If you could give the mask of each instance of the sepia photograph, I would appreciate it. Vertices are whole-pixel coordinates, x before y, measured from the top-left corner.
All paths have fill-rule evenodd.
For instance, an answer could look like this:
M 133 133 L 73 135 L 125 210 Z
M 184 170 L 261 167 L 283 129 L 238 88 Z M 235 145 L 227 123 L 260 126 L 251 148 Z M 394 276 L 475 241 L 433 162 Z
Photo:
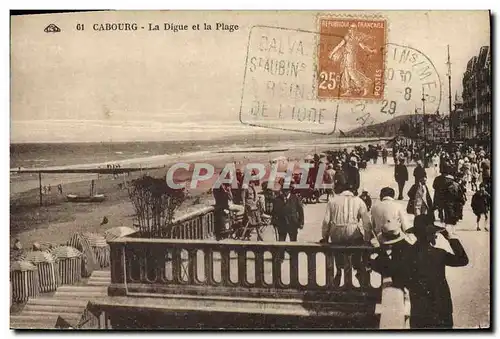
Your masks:
M 10 279 L 10 330 L 372 330 L 491 330 L 492 158 L 492 13 L 487 10 L 216 11 L 146 10 L 55 11 L 24 12 L 10 11 Z

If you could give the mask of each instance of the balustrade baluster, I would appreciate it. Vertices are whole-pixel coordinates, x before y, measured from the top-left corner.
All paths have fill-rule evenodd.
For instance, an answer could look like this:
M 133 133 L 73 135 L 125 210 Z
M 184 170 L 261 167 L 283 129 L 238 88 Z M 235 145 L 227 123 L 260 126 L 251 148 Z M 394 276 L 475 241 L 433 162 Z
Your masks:
M 363 270 L 362 274 L 362 278 L 360 282 L 360 288 L 363 289 L 370 288 L 371 286 L 371 275 L 369 271 L 367 270 L 368 264 L 370 260 L 370 252 L 368 251 L 363 251 L 361 255 L 362 255 L 361 266 Z
M 290 287 L 298 289 L 301 286 L 299 282 L 299 252 L 295 250 L 291 250 L 290 252 L 289 250 L 290 260 Z
M 228 249 L 223 249 L 220 251 L 221 259 L 221 282 L 223 286 L 228 286 L 231 284 L 230 279 L 230 253 Z
M 209 284 L 210 285 L 215 285 L 214 277 L 213 260 L 213 253 L 212 249 L 208 248 L 207 247 L 204 251 L 204 258 L 205 266 L 204 270 L 205 274 L 205 283 Z
M 205 225 L 207 224 L 203 224 L 201 225 L 202 235 L 203 238 L 201 239 L 207 239 L 209 236 L 208 229 Z
M 282 260 L 284 260 L 285 254 L 280 248 L 278 251 L 273 251 L 272 256 L 272 287 L 277 288 L 282 288 L 283 286 L 281 278 L 281 272 Z M 281 261 L 280 259 L 281 256 Z
M 148 252 L 143 248 L 142 248 L 138 251 L 139 253 L 138 254 L 139 270 L 140 274 L 139 277 L 139 281 L 145 281 L 147 274 L 147 266 L 148 256 L 146 252 Z
M 212 210 L 207 216 L 207 224 L 208 236 L 212 236 L 214 233 L 214 213 Z
M 181 275 L 182 273 L 182 267 L 181 269 L 182 262 L 181 253 L 179 249 L 177 248 L 173 248 L 172 251 L 172 262 L 173 282 L 174 284 L 178 284 L 182 283 Z
M 335 269 L 335 263 L 334 265 L 335 257 L 335 252 L 333 251 L 325 251 L 325 260 L 326 268 L 325 266 L 326 280 L 326 286 L 329 288 L 336 287 L 334 283 Z
M 250 286 L 247 276 L 247 264 L 248 262 L 246 256 L 246 250 L 238 247 L 237 252 L 237 256 L 238 278 L 238 282 L 239 286 L 248 287 Z
M 255 286 L 258 287 L 264 287 L 268 284 L 265 284 L 264 277 L 264 249 L 260 250 L 261 249 L 257 250 L 254 250 L 255 262 Z
M 353 288 L 352 277 L 352 271 L 353 273 L 352 266 L 352 252 L 345 252 L 344 255 L 344 288 L 349 289 Z
M 188 284 L 196 284 L 200 283 L 198 279 L 197 278 L 197 249 L 192 249 L 188 251 Z
M 308 273 L 308 281 L 307 283 L 308 287 L 316 287 L 318 286 L 317 282 L 316 271 L 316 251 L 312 251 L 308 253 L 307 254 L 308 270 L 307 275 Z

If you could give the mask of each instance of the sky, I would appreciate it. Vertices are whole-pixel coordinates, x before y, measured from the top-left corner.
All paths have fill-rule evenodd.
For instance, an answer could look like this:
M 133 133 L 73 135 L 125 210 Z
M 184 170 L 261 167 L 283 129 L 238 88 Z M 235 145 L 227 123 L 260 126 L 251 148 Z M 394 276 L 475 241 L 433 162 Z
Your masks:
M 243 81 L 250 29 L 255 25 L 264 25 L 317 32 L 317 12 L 179 12 L 165 11 L 153 12 L 125 11 L 118 12 L 60 14 L 13 17 L 11 21 L 11 142 L 63 142 L 144 141 L 213 138 L 229 134 L 276 133 L 275 129 L 253 127 L 242 124 L 239 119 Z M 481 46 L 490 45 L 489 15 L 487 11 L 403 12 L 380 12 L 389 22 L 388 42 L 413 47 L 424 53 L 433 63 L 443 83 L 441 89 L 443 96 L 440 111 L 447 111 L 446 46 L 450 45 L 452 68 L 452 93 L 461 92 L 462 76 L 469 58 L 478 54 Z M 237 31 L 148 31 L 149 23 L 162 25 L 166 23 L 191 25 L 205 22 L 238 25 Z M 110 32 L 93 30 L 93 24 L 136 22 L 147 29 L 135 31 Z M 340 119 L 338 127 L 343 129 L 356 128 L 352 119 Z M 51 22 L 61 28 L 61 33 L 46 33 L 42 31 Z M 84 24 L 84 31 L 76 30 L 76 24 Z M 359 11 L 349 15 L 360 15 Z

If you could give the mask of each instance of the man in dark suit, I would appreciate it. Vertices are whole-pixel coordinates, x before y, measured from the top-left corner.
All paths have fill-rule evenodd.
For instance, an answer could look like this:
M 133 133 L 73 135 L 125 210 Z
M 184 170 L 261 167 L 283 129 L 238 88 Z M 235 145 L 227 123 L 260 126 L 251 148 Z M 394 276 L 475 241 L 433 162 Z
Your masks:
M 404 163 L 404 159 L 400 159 L 398 164 L 395 165 L 395 181 L 397 182 L 398 186 L 399 193 L 398 200 L 403 200 L 403 192 L 406 181 L 408 181 L 408 171 L 406 166 Z
M 347 179 L 347 183 L 349 186 L 349 190 L 356 196 L 358 195 L 358 191 L 360 184 L 360 177 L 359 170 L 356 166 L 356 162 L 354 160 L 350 160 L 348 165 L 345 170 L 345 172 Z
M 302 204 L 297 196 L 291 192 L 291 188 L 284 183 L 281 194 L 275 199 L 273 206 L 273 211 L 272 220 L 273 224 L 278 230 L 279 241 L 286 241 L 287 234 L 291 242 L 297 241 L 298 229 L 302 229 L 304 225 L 304 213 Z

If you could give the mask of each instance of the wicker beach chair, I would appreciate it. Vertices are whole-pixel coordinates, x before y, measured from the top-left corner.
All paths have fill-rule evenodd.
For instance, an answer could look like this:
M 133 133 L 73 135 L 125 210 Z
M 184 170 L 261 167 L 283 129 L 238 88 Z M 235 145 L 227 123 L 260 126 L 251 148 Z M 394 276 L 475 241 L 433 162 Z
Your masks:
M 126 236 L 138 232 L 133 228 L 122 226 L 118 227 L 116 227 L 109 229 L 105 232 L 105 237 L 106 241 L 108 241 L 113 240 L 117 238 Z
M 82 276 L 83 278 L 90 277 L 94 270 L 96 270 L 100 267 L 98 263 L 91 245 L 88 239 L 81 233 L 76 233 L 68 240 L 67 245 L 75 248 L 82 253 L 81 261 L 82 260 L 81 266 Z
M 55 291 L 58 286 L 58 264 L 56 258 L 54 258 L 52 254 L 46 251 L 40 251 L 37 250 L 33 251 L 26 252 L 25 256 L 25 260 L 35 265 L 38 269 L 38 276 L 39 282 L 40 292 L 48 292 Z
M 100 235 L 101 234 L 87 232 L 83 234 L 88 240 L 93 250 L 95 256 L 100 267 L 103 268 L 110 266 L 110 248 L 104 236 Z
M 73 284 L 81 280 L 82 276 L 81 264 L 82 262 L 82 253 L 75 248 L 70 246 L 60 246 L 51 250 L 51 254 L 57 259 L 58 263 L 58 268 L 59 274 L 58 279 L 59 285 Z
M 38 296 L 40 291 L 38 271 L 37 267 L 30 262 L 20 260 L 22 261 L 15 261 L 11 262 L 10 267 L 11 298 L 11 303 L 13 302 L 20 303 L 28 301 L 29 298 Z

